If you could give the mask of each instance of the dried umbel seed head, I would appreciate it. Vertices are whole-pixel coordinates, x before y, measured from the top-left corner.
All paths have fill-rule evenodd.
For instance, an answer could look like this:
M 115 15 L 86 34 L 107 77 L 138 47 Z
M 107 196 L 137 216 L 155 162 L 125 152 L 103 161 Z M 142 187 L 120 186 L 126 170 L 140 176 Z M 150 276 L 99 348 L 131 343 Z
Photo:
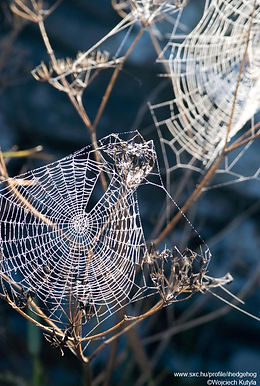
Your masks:
M 26 20 L 28 20 L 35 23 L 39 23 L 40 22 L 49 16 L 57 7 L 60 4 L 61 0 L 56 1 L 50 8 L 46 9 L 44 8 L 44 4 L 43 0 L 13 0 L 11 7 L 12 12 Z
M 75 96 L 81 96 L 83 92 L 93 80 L 99 71 L 113 67 L 120 64 L 121 60 L 120 58 L 113 58 L 109 60 L 109 53 L 106 51 L 102 52 L 98 50 L 90 53 L 86 52 L 79 52 L 74 60 L 68 57 L 64 59 L 59 59 L 55 60 L 55 63 L 50 63 L 48 68 L 43 62 L 32 71 L 32 74 L 36 80 L 43 81 L 48 81 L 53 86 L 59 90 Z
M 76 59 L 73 64 L 73 66 L 74 72 L 77 68 L 84 68 L 90 66 L 96 66 L 103 65 L 109 62 L 109 53 L 110 52 L 106 51 L 95 50 L 88 54 L 84 52 L 78 52 Z
M 50 67 L 48 68 L 44 62 L 40 62 L 42 63 L 35 68 L 35 69 L 31 71 L 32 76 L 38 81 L 49 81 L 51 78 L 53 71 L 54 70 Z
M 144 139 L 139 136 L 129 142 L 125 142 L 121 141 L 112 148 L 109 148 L 105 151 L 114 159 L 117 171 L 124 181 L 127 187 L 135 187 L 139 185 L 143 180 L 152 170 L 154 166 L 156 159 L 156 153 L 153 145 L 153 141 L 144 141 Z M 140 143 L 136 142 L 140 139 Z
M 206 291 L 216 287 L 221 287 L 229 283 L 233 280 L 232 276 L 228 273 L 223 278 L 213 278 L 207 275 L 206 266 L 207 268 L 208 258 L 202 254 L 201 255 L 189 249 L 186 250 L 181 254 L 176 247 L 172 251 L 165 249 L 160 253 L 153 250 L 151 253 L 148 248 L 148 258 L 145 259 L 149 266 L 151 279 L 154 285 L 158 290 L 161 297 L 166 304 L 183 300 L 191 297 L 194 293 Z
M 116 59 L 116 60 L 113 59 L 109 61 L 109 53 L 106 51 L 102 52 L 99 50 L 89 53 L 85 52 L 79 52 L 74 60 L 68 57 L 64 59 L 58 59 L 56 62 L 55 72 L 59 75 L 63 74 L 65 75 L 72 75 L 76 76 L 81 73 L 84 72 L 96 69 L 101 69 L 111 67 L 120 60 Z
M 159 20 L 163 19 L 167 14 L 171 14 L 177 11 L 185 6 L 188 0 L 174 0 L 170 1 L 160 0 L 112 0 L 112 4 L 113 8 L 117 11 L 119 15 L 123 18 L 130 14 L 132 19 L 140 22 L 143 26 L 148 26 Z

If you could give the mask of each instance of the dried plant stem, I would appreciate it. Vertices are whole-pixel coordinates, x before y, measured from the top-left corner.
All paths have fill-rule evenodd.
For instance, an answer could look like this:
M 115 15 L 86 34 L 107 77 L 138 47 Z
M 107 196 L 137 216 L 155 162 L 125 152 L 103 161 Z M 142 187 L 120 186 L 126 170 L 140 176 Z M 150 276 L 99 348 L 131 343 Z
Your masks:
M 82 365 L 83 367 L 83 371 L 85 383 L 85 386 L 90 386 L 92 385 L 91 376 L 90 364 L 89 361 L 84 361 Z
M 101 161 L 100 155 L 98 151 L 96 132 L 86 112 L 82 103 L 81 99 L 75 97 L 72 92 L 67 92 L 68 96 L 74 107 L 78 113 L 86 127 L 88 128 L 91 139 L 91 142 L 95 151 L 95 158 L 97 162 Z M 59 74 L 59 69 L 56 57 L 53 49 L 50 43 L 45 27 L 43 20 L 40 20 L 38 24 L 42 37 L 44 43 L 48 54 L 50 58 L 52 65 L 55 71 Z M 100 177 L 100 181 L 102 185 L 104 192 L 107 188 L 107 183 L 103 172 L 101 172 Z M 65 78 L 61 79 L 63 86 L 70 90 L 69 84 Z
M 42 324 L 41 323 L 30 316 L 15 304 L 7 295 L 1 294 L 0 293 L 0 298 L 8 302 L 9 305 L 16 311 L 26 319 L 34 324 L 38 327 L 45 331 L 45 332 L 52 333 L 52 329 L 49 327 Z M 1 272 L 0 275 L 2 276 Z
M 64 335 L 61 329 L 58 328 L 56 324 L 51 321 L 48 317 L 34 301 L 32 300 L 31 299 L 29 303 L 31 311 L 42 318 L 50 327 L 46 326 L 42 324 L 37 320 L 36 320 L 26 313 L 16 305 L 14 301 L 10 298 L 8 294 L 0 294 L 0 297 L 5 300 L 19 313 L 37 326 L 41 328 L 47 332 L 53 332 L 53 328 L 55 331 L 55 333 L 61 337 Z M 4 273 L 0 273 L 1 279 L 5 280 L 7 282 L 12 286 L 16 288 L 20 291 L 22 290 L 21 286 L 16 283 L 11 281 Z
M 249 134 L 250 136 L 251 134 L 251 137 L 256 134 L 258 134 L 258 132 L 256 133 L 254 133 L 256 130 L 260 128 L 260 122 L 258 122 L 258 123 L 253 126 L 252 126 L 242 135 L 235 141 L 229 146 L 229 149 L 234 145 L 238 144 L 241 141 L 247 138 Z
M 78 101 L 72 94 L 68 94 L 69 97 L 73 105 L 84 123 L 88 129 L 90 134 L 91 142 L 95 151 L 94 157 L 97 162 L 100 162 L 101 160 L 100 154 L 98 150 L 98 145 L 97 140 L 96 131 L 93 127 L 87 114 L 81 101 L 82 100 Z M 100 181 L 102 185 L 104 192 L 107 188 L 107 184 L 104 173 L 101 170 L 100 177 Z M 66 82 L 68 87 L 68 84 L 64 78 L 62 83 Z
M 152 375 L 150 366 L 150 362 L 146 354 L 146 352 L 140 339 L 137 334 L 137 333 L 136 329 L 132 328 L 127 333 L 129 344 L 134 355 L 133 355 L 135 362 L 139 365 L 141 372 L 144 376 L 146 378 L 147 386 L 154 386 L 154 383 L 152 379 Z
M 158 246 L 172 230 L 179 221 L 183 216 L 183 215 L 198 198 L 200 195 L 203 189 L 208 183 L 214 175 L 224 158 L 224 154 L 222 153 L 213 164 L 197 187 L 193 192 L 189 198 L 174 217 L 172 219 L 169 223 L 164 229 L 158 237 L 158 238 L 154 240 L 155 247 L 156 246 Z
M 42 19 L 38 21 L 38 25 L 44 42 L 47 52 L 51 60 L 53 67 L 55 71 L 58 71 L 58 67 L 57 60 L 51 45 L 47 34 L 46 31 L 43 19 Z
M 42 38 L 44 43 L 48 54 L 50 57 L 51 62 L 53 67 L 55 71 L 59 74 L 59 68 L 55 54 L 53 49 L 50 43 L 45 27 L 43 20 L 42 20 L 38 23 Z M 75 96 L 72 95 L 72 93 L 68 93 L 68 95 L 73 105 L 76 109 L 83 121 L 86 126 L 91 130 L 92 126 L 89 118 L 85 111 L 83 105 L 79 103 Z M 69 89 L 69 84 L 66 80 L 66 79 L 62 78 L 62 81 L 63 85 Z
M 102 100 L 95 118 L 93 125 L 93 129 L 96 129 L 102 114 L 108 101 L 109 97 L 111 93 L 116 80 L 121 69 L 121 64 L 117 64 L 115 69 L 113 73 Z
M 113 73 L 102 100 L 101 104 L 94 120 L 93 127 L 95 131 L 96 129 L 100 119 L 108 100 L 116 80 L 123 65 L 140 39 L 144 31 L 144 28 L 141 28 L 138 33 L 135 39 L 127 51 L 122 60 L 116 67 Z
M 239 139 L 237 143 L 234 143 L 225 150 L 225 155 L 234 150 L 248 143 L 249 142 L 251 142 L 258 138 L 260 138 L 260 131 L 255 134 L 246 138 L 243 140 Z M 256 126 L 260 127 L 260 122 Z
M 162 308 L 164 304 L 164 300 L 160 300 L 148 311 L 143 314 L 139 315 L 135 317 L 132 317 L 125 315 L 122 320 L 112 327 L 103 332 L 99 333 L 98 334 L 86 337 L 80 339 L 80 342 L 84 342 L 103 337 L 117 330 L 122 327 L 126 322 L 130 323 L 129 325 L 125 327 L 125 328 L 115 335 L 108 339 L 109 343 L 133 327 L 139 322 L 147 317 L 152 315 L 157 312 Z M 106 340 L 105 345 L 108 344 Z M 98 349 L 96 350 L 99 350 L 99 346 Z
M 35 147 L 30 149 L 24 150 L 11 151 L 3 152 L 2 153 L 3 158 L 9 158 L 26 157 L 32 155 L 43 150 L 43 147 L 41 146 L 37 146 Z
M 89 361 L 91 361 L 101 350 L 120 336 L 128 331 L 141 321 L 157 312 L 162 308 L 164 304 L 164 300 L 160 300 L 150 310 L 143 314 L 135 317 L 131 317 L 125 316 L 124 320 L 121 322 L 123 322 L 127 321 L 131 323 L 119 332 L 115 334 L 104 342 L 88 357 Z M 106 331 L 104 335 L 107 335 L 107 331 Z M 83 338 L 82 341 L 86 340 L 87 339 Z
M 103 386 L 109 386 L 110 384 L 110 382 L 111 376 L 116 365 L 117 353 L 119 338 L 117 338 L 112 342 L 109 354 L 109 356 L 106 368 L 104 371 L 104 379 Z M 120 309 L 117 315 L 117 320 L 119 321 L 123 319 L 124 319 L 125 312 L 125 308 L 121 308 L 123 309 Z
M 111 347 L 111 349 L 110 350 L 107 364 L 104 376 L 104 379 L 103 386 L 109 386 L 112 373 L 115 366 L 116 357 L 117 353 L 118 343 L 118 339 L 116 339 L 112 342 Z
M 122 66 L 132 51 L 143 34 L 144 28 L 141 28 L 135 39 L 127 51 L 121 62 L 117 65 L 113 73 L 99 107 L 93 124 L 91 122 L 82 103 L 81 97 L 75 97 L 72 92 L 68 92 L 69 98 L 82 120 L 87 128 L 88 128 L 94 150 L 96 150 L 95 155 L 96 161 L 99 162 L 101 160 L 99 152 L 97 150 L 98 148 L 96 130 L 97 126 L 102 115 L 111 93 L 116 80 L 122 67 Z M 38 21 L 39 27 L 42 37 L 44 43 L 48 54 L 52 63 L 54 69 L 59 75 L 59 69 L 56 57 L 53 49 L 50 43 L 45 27 L 43 20 Z M 107 188 L 107 184 L 103 171 L 100 175 L 100 179 L 104 192 Z M 65 87 L 70 90 L 69 84 L 64 77 L 62 78 L 62 82 Z
M 90 336 L 82 338 L 80 341 L 81 342 L 91 341 L 91 340 L 103 337 L 117 330 L 126 323 L 127 318 L 125 316 L 122 320 L 115 325 L 109 329 L 100 333 Z

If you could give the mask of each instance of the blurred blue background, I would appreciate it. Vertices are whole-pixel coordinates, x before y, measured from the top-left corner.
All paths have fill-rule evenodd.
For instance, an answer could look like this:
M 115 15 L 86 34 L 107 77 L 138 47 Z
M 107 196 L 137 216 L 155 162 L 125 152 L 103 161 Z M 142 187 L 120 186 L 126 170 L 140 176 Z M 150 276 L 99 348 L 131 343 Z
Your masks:
M 66 96 L 49 85 L 33 79 L 29 72 L 42 61 L 48 59 L 36 25 L 28 23 L 21 30 L 2 63 L 0 55 L 0 146 L 5 152 L 15 145 L 22 150 L 42 144 L 44 151 L 43 156 L 11 160 L 7 166 L 11 176 L 60 158 L 90 143 L 89 134 Z M 155 385 L 205 385 L 202 379 L 175 378 L 173 374 L 178 371 L 260 371 L 260 359 L 259 344 L 260 340 L 259 323 L 234 310 L 203 325 L 186 330 L 168 338 L 166 346 L 160 346 L 161 338 L 149 344 L 145 341 L 148 335 L 158 333 L 175 326 L 175 319 L 190 312 L 195 318 L 223 307 L 223 303 L 209 295 L 196 294 L 193 299 L 169 307 L 152 318 L 143 322 L 136 330 L 150 359 L 157 355 L 152 378 Z M 246 286 L 250 288 L 244 309 L 259 315 L 259 245 L 260 241 L 259 218 L 260 208 L 259 195 L 260 189 L 259 182 L 250 181 L 209 191 L 200 199 L 193 217 L 195 226 L 210 246 L 213 256 L 210 266 L 210 274 L 215 277 L 222 276 L 229 271 L 235 279 L 229 289 L 235 293 Z M 82 367 L 68 350 L 62 358 L 58 349 L 53 348 L 19 316 L 4 303 L 0 301 L 0 385 L 82 385 Z M 155 63 L 156 57 L 147 32 L 145 33 L 121 72 L 101 120 L 97 131 L 98 139 L 112 132 L 121 132 L 137 129 L 147 138 L 154 138 L 159 155 L 160 148 L 152 118 L 146 106 L 148 101 L 172 99 L 171 87 L 167 87 L 167 81 L 157 76 L 163 69 Z M 74 57 L 79 50 L 84 51 L 111 30 L 120 19 L 107 0 L 88 1 L 80 0 L 64 0 L 58 9 L 47 19 L 46 26 L 50 40 L 58 57 Z M 119 340 L 118 350 L 122 357 L 111 381 L 112 385 L 133 385 L 150 384 L 145 380 L 140 379 L 142 373 L 138 365 L 133 359 L 133 352 L 126 336 Z M 109 73 L 102 73 L 87 91 L 83 101 L 92 120 L 102 98 Z M 141 194 L 140 201 L 141 213 L 147 237 L 162 206 L 157 197 Z M 0 22 L 1 54 L 10 42 L 12 20 L 7 1 L 1 0 L 0 5 Z M 189 30 L 193 28 L 202 13 L 203 1 L 191 1 L 182 20 Z M 105 349 L 94 361 L 92 370 L 94 379 L 106 368 L 109 349 Z M 245 158 L 243 166 L 244 170 L 250 169 L 250 165 L 259 162 L 259 142 Z M 106 49 L 113 49 L 112 45 L 118 45 L 122 36 L 107 43 Z M 167 241 L 174 244 L 177 232 Z M 185 228 L 184 221 L 178 230 L 180 234 Z M 156 87 L 161 89 L 156 94 Z M 135 36 L 136 30 L 131 32 Z

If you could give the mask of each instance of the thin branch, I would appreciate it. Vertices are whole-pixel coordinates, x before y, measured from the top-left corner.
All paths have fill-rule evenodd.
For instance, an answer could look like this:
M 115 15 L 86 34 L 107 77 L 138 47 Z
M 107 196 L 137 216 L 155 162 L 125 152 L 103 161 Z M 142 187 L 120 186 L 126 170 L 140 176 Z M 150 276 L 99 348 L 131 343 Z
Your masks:
M 155 306 L 150 309 L 150 310 L 143 314 L 135 317 L 131 317 L 125 316 L 124 320 L 121 322 L 123 322 L 127 321 L 132 322 L 122 330 L 108 339 L 104 342 L 88 357 L 89 361 L 90 361 L 102 350 L 109 344 L 122 335 L 128 331 L 141 321 L 157 312 L 162 308 L 164 304 L 163 300 L 161 300 L 157 302 Z M 108 334 L 107 333 L 106 331 L 103 335 L 104 335 Z M 83 338 L 82 341 L 86 340 L 86 338 Z
M 258 138 L 260 138 L 260 131 L 255 134 L 243 140 L 242 140 L 235 144 L 233 144 L 226 148 L 225 153 L 225 155 L 234 150 L 248 143 L 249 142 L 251 142 Z
M 127 333 L 129 343 L 131 348 L 133 352 L 133 356 L 135 361 L 139 366 L 142 374 L 145 376 L 146 380 L 147 386 L 153 386 L 154 384 L 152 380 L 152 374 L 151 369 L 150 362 L 147 356 L 142 343 L 140 339 L 137 334 L 136 329 L 132 328 Z
M 110 37 L 116 34 L 126 28 L 134 24 L 134 21 L 130 21 L 130 15 L 128 15 L 115 26 L 107 35 L 102 38 L 86 52 L 84 53 L 78 61 L 76 60 L 74 64 L 75 65 L 79 64 L 80 61 L 85 58 L 93 51 L 97 48 L 105 41 Z
M 51 333 L 54 331 L 49 327 L 42 324 L 41 323 L 30 316 L 19 307 L 6 295 L 2 294 L 0 294 L 0 298 L 4 300 L 16 311 L 26 319 L 32 323 L 36 326 L 40 328 L 46 332 Z M 1 272 L 0 274 L 1 276 Z
M 140 39 L 144 31 L 144 28 L 141 28 L 135 39 L 127 51 L 122 60 L 116 67 L 113 73 L 109 83 L 106 90 L 99 108 L 93 123 L 93 129 L 96 130 L 98 124 L 102 114 L 104 110 L 108 100 L 111 93 L 116 80 L 123 65 Z
M 40 145 L 30 149 L 24 150 L 11 151 L 3 152 L 2 153 L 3 158 L 14 158 L 23 157 L 27 157 L 34 154 L 42 151 L 43 149 L 44 148 Z
M 106 369 L 104 375 L 104 379 L 103 386 L 109 386 L 112 373 L 115 366 L 115 363 L 118 345 L 118 339 L 116 339 L 112 342 L 107 363 Z
M 224 154 L 220 154 L 220 155 L 213 164 L 208 171 L 200 183 L 197 187 L 193 192 L 190 197 L 180 209 L 178 212 L 164 229 L 158 237 L 158 238 L 154 240 L 155 247 L 156 246 L 158 246 L 172 230 L 179 221 L 183 216 L 183 215 L 198 198 L 200 195 L 203 189 L 208 183 L 211 179 L 220 165 L 224 158 Z
M 252 126 L 236 140 L 230 145 L 233 146 L 233 145 L 238 143 L 242 140 L 243 140 L 249 136 L 247 135 L 254 135 L 256 130 L 260 128 L 260 122 L 258 122 L 258 123 Z

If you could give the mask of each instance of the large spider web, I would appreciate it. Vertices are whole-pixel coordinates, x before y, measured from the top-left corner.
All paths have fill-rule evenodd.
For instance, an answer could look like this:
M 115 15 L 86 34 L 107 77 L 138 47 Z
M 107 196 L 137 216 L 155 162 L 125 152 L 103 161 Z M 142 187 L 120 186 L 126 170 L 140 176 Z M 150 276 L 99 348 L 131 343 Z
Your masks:
M 51 164 L 28 172 L 17 177 L 7 179 L 0 184 L 0 210 L 1 231 L 0 245 L 1 249 L 0 272 L 2 279 L 2 286 L 9 282 L 15 303 L 21 295 L 36 295 L 51 321 L 58 322 L 64 330 L 71 325 L 71 313 L 76 310 L 84 310 L 86 326 L 84 335 L 90 334 L 104 321 L 125 305 L 159 293 L 159 286 L 152 281 L 147 263 L 148 251 L 140 219 L 136 190 L 141 185 L 149 185 L 161 188 L 166 192 L 159 173 L 157 158 L 152 141 L 145 142 L 138 132 L 130 140 L 124 140 L 117 135 L 110 135 L 99 141 L 97 150 L 86 147 L 69 156 Z M 105 174 L 110 182 L 105 192 L 100 196 L 99 178 L 101 173 Z M 206 268 L 211 256 L 206 244 L 206 251 L 203 260 Z M 100 161 L 96 160 L 97 151 Z
M 87 147 L 61 160 L 19 176 L 3 181 L 0 186 L 1 230 L 1 260 L 0 271 L 14 283 L 18 283 L 23 290 L 35 293 L 48 308 L 54 320 L 59 320 L 71 299 L 75 299 L 75 304 L 90 305 L 94 308 L 97 316 L 97 309 L 102 308 L 103 314 L 110 314 L 120 307 L 141 295 L 148 288 L 135 284 L 136 269 L 141 263 L 146 250 L 146 246 L 140 219 L 136 193 L 136 189 L 153 168 L 156 159 L 152 142 L 126 142 L 113 135 L 100 141 L 98 150 L 101 157 L 100 162 L 96 161 L 94 155 L 95 151 Z M 110 178 L 109 186 L 100 199 L 91 208 L 90 203 L 93 198 L 100 173 L 108 174 Z
M 208 0 L 205 5 L 203 16 L 195 29 L 180 43 L 175 43 L 176 36 L 171 39 L 163 51 L 159 60 L 166 61 L 170 70 L 169 76 L 171 78 L 175 99 L 150 106 L 158 130 L 164 154 L 167 172 L 173 171 L 182 167 L 200 172 L 209 167 L 222 150 L 225 143 L 235 96 L 236 100 L 234 112 L 228 138 L 230 142 L 259 109 L 260 103 L 258 92 L 260 84 L 259 50 L 260 36 L 260 9 L 259 2 L 235 0 Z M 250 178 L 259 178 L 259 168 L 254 170 L 250 176 L 243 176 L 234 168 L 250 145 L 250 143 L 233 157 L 227 157 L 224 164 L 219 172 L 229 174 L 232 180 L 237 180 L 241 181 Z M 240 70 L 242 70 L 238 89 L 236 93 Z M 248 42 L 248 47 L 244 64 L 243 60 Z M 169 156 L 170 151 L 174 154 Z

